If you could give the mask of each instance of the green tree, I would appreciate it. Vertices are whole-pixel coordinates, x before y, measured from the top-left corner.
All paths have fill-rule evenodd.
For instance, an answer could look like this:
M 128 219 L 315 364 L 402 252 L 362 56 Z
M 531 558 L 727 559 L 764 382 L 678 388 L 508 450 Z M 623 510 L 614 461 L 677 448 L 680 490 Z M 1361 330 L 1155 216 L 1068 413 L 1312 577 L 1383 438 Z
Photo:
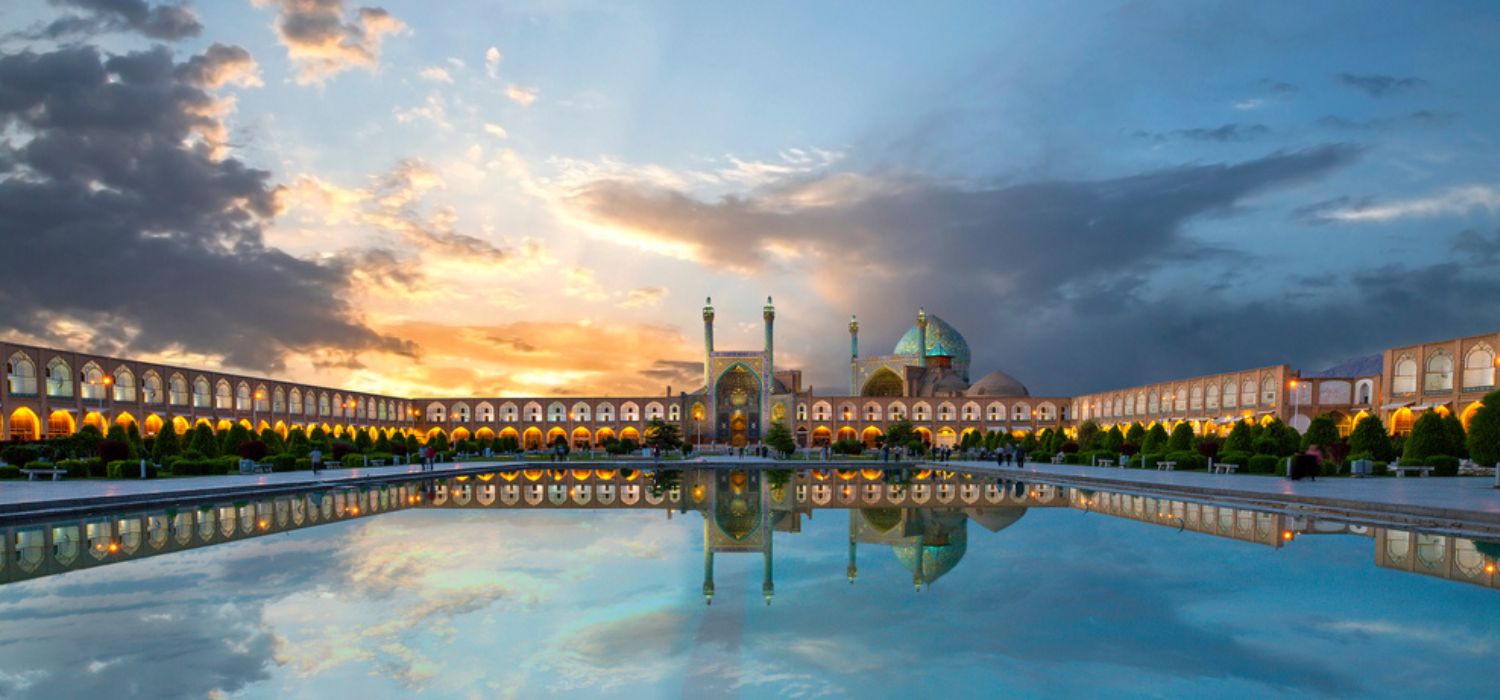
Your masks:
M 166 458 L 181 453 L 181 444 L 178 436 L 172 425 L 168 423 L 156 434 L 153 446 L 152 460 L 159 464 L 164 463 Z
M 1467 449 L 1471 458 L 1475 463 L 1488 466 L 1500 464 L 1500 391 L 1488 393 L 1482 400 L 1481 404 L 1470 420 L 1466 441 Z
M 1164 427 L 1161 423 L 1156 423 L 1147 431 L 1142 444 L 1142 452 L 1145 454 L 1153 454 L 1164 452 L 1167 445 L 1170 439 L 1169 435 Z
M 1077 434 L 1077 442 L 1085 449 L 1093 449 L 1097 446 L 1096 442 L 1100 437 L 1102 430 L 1096 421 L 1091 419 L 1085 421 L 1079 426 Z
M 448 451 L 449 445 L 449 441 L 444 431 L 438 430 L 429 437 L 427 444 L 431 446 L 436 450 L 440 452 Z M 566 439 L 562 436 L 559 437 L 566 446 Z
M 274 429 L 268 427 L 261 430 L 258 439 L 267 446 L 268 454 L 277 455 L 286 452 L 286 443 Z
M 681 445 L 681 437 L 678 427 L 661 419 L 653 419 L 647 423 L 645 430 L 645 441 L 646 445 L 664 452 L 676 449 Z
M 1224 447 L 1226 451 L 1247 452 L 1253 452 L 1253 429 L 1250 423 L 1241 420 L 1235 422 L 1226 439 Z
M 1469 456 L 1466 444 L 1466 435 L 1462 423 L 1456 415 L 1449 413 L 1442 418 L 1447 445 L 1443 454 L 1455 457 L 1463 458 Z
M 783 457 L 788 455 L 796 450 L 796 442 L 791 430 L 783 423 L 778 421 L 772 423 L 768 429 L 764 440 L 767 445 Z
M 244 425 L 236 423 L 229 430 L 225 432 L 220 441 L 220 454 L 225 455 L 234 455 L 238 454 L 238 446 L 242 443 L 250 440 L 254 437 L 249 430 Z
M 1306 434 L 1302 437 L 1301 448 L 1305 450 L 1316 445 L 1321 448 L 1341 442 L 1336 423 L 1330 415 L 1324 414 L 1311 419 Z
M 894 446 L 903 446 L 907 445 L 914 439 L 915 435 L 914 426 L 910 421 L 903 418 L 890 424 L 886 433 L 886 444 Z
M 355 435 L 352 441 L 357 451 L 364 453 L 370 452 L 373 446 L 373 441 L 370 436 L 368 431 L 363 429 L 359 429 L 355 431 Z
M 1168 450 L 1173 452 L 1182 451 L 1188 451 L 1192 449 L 1193 440 L 1194 434 L 1191 426 L 1188 422 L 1184 421 L 1178 423 L 1171 432 L 1168 443 Z
M 221 455 L 220 443 L 212 427 L 205 423 L 199 423 L 193 431 L 193 436 L 189 444 L 189 449 L 197 452 L 206 457 L 215 457 Z
M 1124 442 L 1124 436 L 1117 425 L 1111 427 L 1105 432 L 1104 437 L 1101 441 L 1101 445 L 1102 449 L 1112 452 L 1118 452 Z
M 311 431 L 309 435 L 309 440 L 313 442 L 326 442 L 329 437 L 327 432 L 322 426 L 315 426 Z
M 391 451 L 391 444 L 389 438 L 385 432 L 380 432 L 378 437 L 373 444 L 374 451 L 383 453 L 387 453 Z
M 289 432 L 285 451 L 297 458 L 305 457 L 310 453 L 311 449 L 309 441 L 305 432 L 299 428 L 293 428 Z
M 1414 424 L 1412 432 L 1405 442 L 1404 449 L 1401 459 L 1404 464 L 1418 464 L 1433 456 L 1446 456 L 1445 451 L 1449 446 L 1449 437 L 1444 427 L 1442 418 L 1436 411 L 1424 411 Z
M 1368 455 L 1370 459 L 1381 461 L 1389 461 L 1393 455 L 1393 451 L 1390 440 L 1381 421 L 1378 416 L 1370 415 L 1358 421 L 1355 425 L 1349 437 L 1351 455 Z
M 1146 434 L 1146 430 L 1141 423 L 1136 422 L 1131 424 L 1124 434 L 1124 441 L 1139 446 L 1143 445 Z

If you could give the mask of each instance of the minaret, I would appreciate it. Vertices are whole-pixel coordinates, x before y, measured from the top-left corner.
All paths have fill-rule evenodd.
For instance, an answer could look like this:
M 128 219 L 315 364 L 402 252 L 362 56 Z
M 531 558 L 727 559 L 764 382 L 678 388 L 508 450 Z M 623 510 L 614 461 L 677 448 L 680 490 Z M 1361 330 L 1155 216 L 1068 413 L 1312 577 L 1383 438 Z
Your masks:
M 918 366 L 926 368 L 927 362 L 926 346 L 927 347 L 926 339 L 927 317 L 924 309 L 920 308 L 917 316 L 918 338 Z
M 704 531 L 704 571 L 703 594 L 706 605 L 711 605 L 715 590 L 713 579 L 714 556 L 710 543 L 709 532 L 710 522 L 705 514 Z
M 702 311 L 702 315 L 704 323 L 704 336 L 705 350 L 703 371 L 704 375 L 705 394 L 711 394 L 711 358 L 714 348 L 713 325 L 715 314 L 711 301 L 711 297 L 708 297 Z
M 858 371 L 857 367 L 858 353 L 858 336 L 859 324 L 855 315 L 851 315 L 851 319 L 849 323 L 851 360 L 850 389 L 849 391 L 851 396 L 858 395 L 859 391 L 858 382 Z
M 857 575 L 856 556 L 856 542 L 852 536 L 849 540 L 848 555 L 848 564 L 846 572 L 848 577 L 849 583 L 852 585 L 855 581 Z
M 769 419 L 770 398 L 774 392 L 774 353 L 773 330 L 775 312 L 772 297 L 768 295 L 766 304 L 763 308 L 764 330 L 764 350 L 766 358 L 765 371 L 765 380 L 762 392 L 763 404 L 761 434 L 764 435 L 765 431 L 769 426 L 763 422 Z
M 763 551 L 763 576 L 762 591 L 767 607 L 771 604 L 774 594 L 773 572 L 772 565 L 772 532 L 768 522 L 763 526 L 764 530 L 765 544 Z

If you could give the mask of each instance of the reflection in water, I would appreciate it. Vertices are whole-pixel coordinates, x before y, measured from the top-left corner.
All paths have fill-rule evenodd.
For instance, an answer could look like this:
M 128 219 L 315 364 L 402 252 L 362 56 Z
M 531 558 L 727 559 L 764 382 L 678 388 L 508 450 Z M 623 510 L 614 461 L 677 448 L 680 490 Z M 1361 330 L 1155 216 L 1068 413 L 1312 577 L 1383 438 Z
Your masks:
M 775 598 L 773 533 L 800 533 L 802 519 L 819 509 L 847 510 L 849 522 L 847 575 L 851 583 L 857 578 L 858 544 L 888 546 L 919 592 L 956 568 L 967 552 L 970 519 L 995 534 L 1019 521 L 1030 508 L 1067 508 L 1278 548 L 1303 535 L 1350 535 L 1374 538 L 1375 563 L 1381 567 L 1500 589 L 1496 567 L 1500 544 L 1444 534 L 1411 532 L 1312 517 L 1140 495 L 1026 484 L 956 471 L 897 469 L 748 470 L 740 469 L 637 470 L 537 468 L 361 488 L 322 489 L 289 496 L 11 526 L 4 529 L 4 557 L 0 561 L 0 582 L 11 582 L 412 508 L 465 509 L 648 509 L 676 512 L 698 511 L 703 518 L 703 598 L 711 605 L 715 594 L 714 559 L 718 554 L 753 554 L 762 557 L 762 596 L 768 605 Z

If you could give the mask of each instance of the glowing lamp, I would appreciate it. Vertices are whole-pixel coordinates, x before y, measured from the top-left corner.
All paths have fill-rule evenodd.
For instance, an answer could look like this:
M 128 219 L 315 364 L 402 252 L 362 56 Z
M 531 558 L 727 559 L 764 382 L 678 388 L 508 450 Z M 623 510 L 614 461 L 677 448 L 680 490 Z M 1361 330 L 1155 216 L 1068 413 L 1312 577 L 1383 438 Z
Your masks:
M 116 542 L 110 542 L 107 548 L 110 553 L 118 553 L 120 549 L 120 545 Z
M 1291 541 L 1294 537 L 1294 533 L 1290 530 L 1282 531 L 1282 539 L 1286 541 Z

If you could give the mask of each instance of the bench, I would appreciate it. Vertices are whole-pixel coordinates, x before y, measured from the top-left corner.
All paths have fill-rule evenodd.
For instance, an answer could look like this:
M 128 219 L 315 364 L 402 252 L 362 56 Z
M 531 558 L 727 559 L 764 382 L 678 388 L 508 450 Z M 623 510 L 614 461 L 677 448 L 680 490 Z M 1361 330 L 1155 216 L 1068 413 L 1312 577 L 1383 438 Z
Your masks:
M 272 466 L 268 463 L 256 463 L 244 458 L 239 464 L 239 474 L 264 473 L 272 473 Z
M 1160 471 L 1174 471 L 1176 463 L 1175 461 L 1159 461 L 1156 468 Z
M 61 480 L 66 474 L 66 470 L 59 468 L 24 468 L 19 471 L 28 476 L 28 481 L 35 481 L 38 474 L 50 474 L 52 481 Z
M 1231 463 L 1215 463 L 1213 466 L 1213 473 L 1226 474 L 1236 473 L 1240 465 Z
M 1063 457 L 1060 455 L 1056 455 L 1051 458 L 1051 464 L 1063 464 Z
M 1430 466 L 1387 465 L 1387 470 L 1396 472 L 1396 478 L 1403 478 L 1408 471 L 1413 471 L 1418 473 L 1419 477 L 1427 477 L 1434 468 Z
M 369 460 L 368 463 L 369 466 L 386 466 L 387 460 L 383 459 L 375 459 L 373 460 Z

